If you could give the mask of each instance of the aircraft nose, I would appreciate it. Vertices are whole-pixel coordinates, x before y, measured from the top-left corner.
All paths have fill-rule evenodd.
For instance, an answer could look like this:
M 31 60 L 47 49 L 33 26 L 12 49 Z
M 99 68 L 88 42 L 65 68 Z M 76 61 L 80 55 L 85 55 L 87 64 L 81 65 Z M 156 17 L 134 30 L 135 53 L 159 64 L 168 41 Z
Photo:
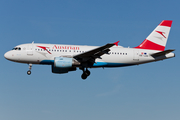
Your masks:
M 9 52 L 6 52 L 4 55 L 5 58 L 9 60 L 11 56 Z

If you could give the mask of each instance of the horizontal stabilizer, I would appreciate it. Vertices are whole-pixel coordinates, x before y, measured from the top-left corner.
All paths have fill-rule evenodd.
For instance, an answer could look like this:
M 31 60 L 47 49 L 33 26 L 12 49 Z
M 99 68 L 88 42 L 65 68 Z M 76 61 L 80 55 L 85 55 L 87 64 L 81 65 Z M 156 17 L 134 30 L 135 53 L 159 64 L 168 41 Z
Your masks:
M 166 50 L 161 52 L 151 54 L 152 57 L 156 57 L 160 56 L 165 55 L 175 50 L 173 49 L 168 49 L 170 50 Z

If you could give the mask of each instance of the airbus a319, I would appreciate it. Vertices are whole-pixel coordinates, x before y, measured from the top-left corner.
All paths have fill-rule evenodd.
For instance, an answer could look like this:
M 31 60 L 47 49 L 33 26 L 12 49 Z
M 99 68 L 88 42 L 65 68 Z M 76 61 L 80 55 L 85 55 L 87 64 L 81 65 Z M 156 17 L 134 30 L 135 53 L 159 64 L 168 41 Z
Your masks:
M 126 48 L 118 45 L 118 41 L 114 43 L 109 43 L 103 46 L 89 46 L 75 45 L 53 44 L 49 44 L 35 43 L 33 42 L 29 44 L 24 44 L 18 45 L 11 50 L 5 53 L 4 56 L 6 59 L 15 62 L 24 63 L 29 64 L 29 70 L 26 72 L 29 76 L 31 73 L 32 64 L 52 65 L 52 72 L 60 74 L 67 73 L 71 71 L 76 71 L 78 68 L 83 71 L 81 78 L 86 79 L 90 74 L 89 68 L 110 67 L 122 67 L 142 64 L 161 60 L 170 58 L 175 57 L 175 54 L 173 53 L 174 49 L 165 50 L 165 48 L 170 30 L 172 22 L 171 20 L 163 20 L 152 32 L 139 46 L 132 48 Z

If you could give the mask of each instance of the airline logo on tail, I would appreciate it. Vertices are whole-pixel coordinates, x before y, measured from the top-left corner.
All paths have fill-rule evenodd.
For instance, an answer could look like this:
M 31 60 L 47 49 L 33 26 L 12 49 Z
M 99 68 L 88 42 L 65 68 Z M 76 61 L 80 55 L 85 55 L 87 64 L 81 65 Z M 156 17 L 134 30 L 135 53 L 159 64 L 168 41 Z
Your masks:
M 172 22 L 171 20 L 165 20 L 161 22 L 152 32 L 139 46 L 138 46 L 134 48 L 143 49 L 156 50 L 160 51 L 164 51 L 167 41 L 171 26 Z
M 156 32 L 160 34 L 165 38 L 167 37 L 164 36 L 165 32 L 157 31 Z

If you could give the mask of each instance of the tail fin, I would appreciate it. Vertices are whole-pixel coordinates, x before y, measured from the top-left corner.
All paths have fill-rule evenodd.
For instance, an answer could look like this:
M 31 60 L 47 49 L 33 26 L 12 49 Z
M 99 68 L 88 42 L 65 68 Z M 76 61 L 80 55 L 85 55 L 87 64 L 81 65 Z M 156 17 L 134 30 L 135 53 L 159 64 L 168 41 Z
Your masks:
M 164 51 L 168 37 L 170 30 L 172 22 L 172 20 L 163 20 L 152 32 L 139 46 L 138 46 L 134 48 L 143 49 L 148 49 L 153 50 Z

